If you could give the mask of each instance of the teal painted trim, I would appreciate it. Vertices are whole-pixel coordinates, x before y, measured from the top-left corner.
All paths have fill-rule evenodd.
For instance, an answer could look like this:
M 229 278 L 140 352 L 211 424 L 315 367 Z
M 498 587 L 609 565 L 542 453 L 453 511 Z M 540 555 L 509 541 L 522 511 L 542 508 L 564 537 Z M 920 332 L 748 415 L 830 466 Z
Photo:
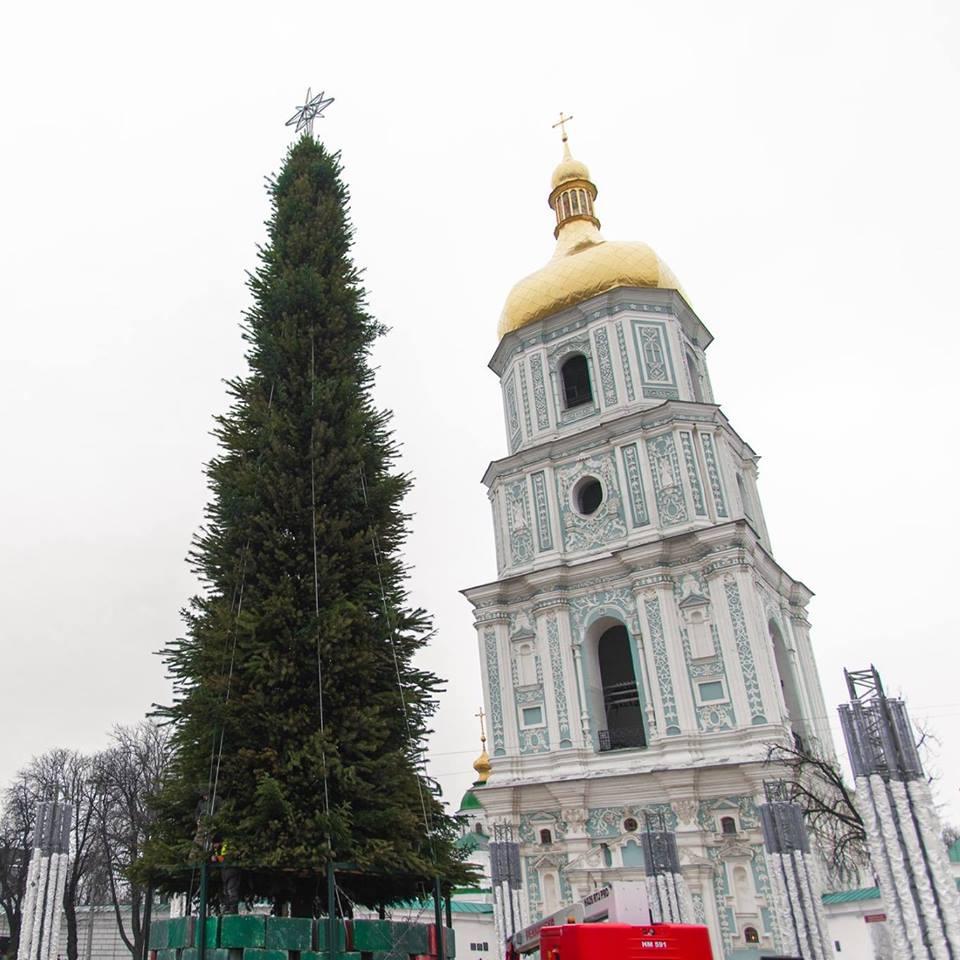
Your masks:
M 540 553 L 554 549 L 550 524 L 545 477 L 543 470 L 530 475 L 533 491 L 534 506 L 537 528 L 538 541 Z
M 684 491 L 682 486 L 679 462 L 673 435 L 668 433 L 646 440 L 647 452 L 653 479 L 655 497 L 661 525 L 665 527 L 675 525 L 687 521 L 688 517 Z
M 693 500 L 695 514 L 699 516 L 706 516 L 707 514 L 698 468 L 693 448 L 692 436 L 690 432 L 681 431 L 679 435 L 688 477 L 690 483 Z
M 748 703 L 751 715 L 751 724 L 756 725 L 766 723 L 760 687 L 739 590 L 733 578 L 728 576 L 723 582 L 740 662 L 741 671 L 746 689 Z
M 504 382 L 503 387 L 508 418 L 511 453 L 519 447 L 521 440 L 521 430 L 517 404 L 514 373 L 512 371 Z
M 681 732 L 666 646 L 660 605 L 658 597 L 645 599 L 645 612 L 650 631 L 651 644 L 666 726 L 665 732 L 667 736 L 677 735 Z
M 632 324 L 634 343 L 640 366 L 640 377 L 642 393 L 645 397 L 663 399 L 679 399 L 679 391 L 665 322 L 635 319 Z
M 627 350 L 622 321 L 616 321 L 616 331 L 624 378 L 628 401 L 632 402 L 636 399 L 635 395 L 631 365 Z
M 564 749 L 572 747 L 572 741 L 565 685 L 565 680 L 559 636 L 559 627 L 556 616 L 550 615 L 547 619 L 547 633 L 548 651 L 550 659 L 551 673 L 554 689 L 554 701 L 560 736 L 559 748 Z
M 633 526 L 636 528 L 648 525 L 650 521 L 644 494 L 642 475 L 640 465 L 639 453 L 636 443 L 619 448 L 625 476 L 627 480 L 627 488 Z
M 534 395 L 534 404 L 538 429 L 545 430 L 549 427 L 549 418 L 542 358 L 538 353 L 530 357 L 530 365 Z
M 487 664 L 487 671 L 491 717 L 491 726 L 493 749 L 494 756 L 505 756 L 505 743 L 503 714 L 501 694 L 501 681 L 495 631 L 488 629 L 484 631 L 484 647 Z
M 706 465 L 709 483 L 716 507 L 718 517 L 729 517 L 721 478 L 714 450 L 713 437 L 709 434 L 703 433 L 700 437 Z
M 533 433 L 530 407 L 526 375 L 525 365 L 522 360 L 518 363 L 517 374 L 520 381 L 524 422 L 526 430 L 527 439 L 531 437 Z
M 843 891 L 827 892 L 822 895 L 822 902 L 825 904 L 839 904 L 880 899 L 880 892 L 878 887 L 873 887 L 861 888 Z
M 506 513 L 506 526 L 509 538 L 510 554 L 510 563 L 514 566 L 532 562 L 534 558 L 534 545 L 526 479 L 522 478 L 506 484 L 505 489 Z
M 595 348 L 600 371 L 600 380 L 603 393 L 604 405 L 608 407 L 615 406 L 618 401 L 615 379 L 611 358 L 609 341 L 607 331 L 601 327 L 594 331 Z

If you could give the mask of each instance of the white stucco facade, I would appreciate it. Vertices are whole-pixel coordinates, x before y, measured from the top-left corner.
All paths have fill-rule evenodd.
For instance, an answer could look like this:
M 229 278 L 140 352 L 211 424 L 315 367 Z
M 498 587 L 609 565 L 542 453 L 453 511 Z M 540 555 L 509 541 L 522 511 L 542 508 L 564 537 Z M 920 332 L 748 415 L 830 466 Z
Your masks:
M 520 842 L 525 912 L 531 920 L 607 880 L 644 877 L 640 837 L 647 814 L 656 816 L 677 832 L 683 871 L 699 918 L 709 925 L 717 958 L 752 957 L 776 949 L 777 935 L 756 807 L 771 771 L 762 764 L 769 744 L 800 739 L 829 753 L 833 751 L 811 641 L 806 607 L 812 593 L 775 561 L 757 487 L 757 457 L 716 404 L 704 354 L 713 337 L 677 290 L 619 287 L 503 336 L 490 365 L 503 387 L 508 456 L 491 463 L 485 474 L 495 528 L 497 579 L 464 592 L 475 608 L 493 772 L 488 784 L 475 790 L 492 824 L 500 824 Z M 565 363 L 575 355 L 585 358 L 590 398 L 570 405 Z

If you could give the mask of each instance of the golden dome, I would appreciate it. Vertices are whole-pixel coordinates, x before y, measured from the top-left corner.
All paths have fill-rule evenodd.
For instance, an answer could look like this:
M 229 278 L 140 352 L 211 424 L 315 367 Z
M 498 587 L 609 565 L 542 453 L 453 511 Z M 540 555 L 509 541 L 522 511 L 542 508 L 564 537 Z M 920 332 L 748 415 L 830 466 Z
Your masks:
M 498 326 L 499 337 L 602 293 L 621 286 L 675 289 L 680 290 L 676 277 L 647 244 L 640 242 L 606 241 L 600 232 L 593 206 L 597 191 L 590 179 L 587 167 L 573 158 L 564 139 L 564 158 L 553 173 L 549 204 L 555 210 L 557 244 L 553 257 L 543 268 L 519 281 L 508 295 Z
M 490 760 L 486 750 L 486 739 L 485 736 L 481 738 L 483 745 L 481 755 L 473 762 L 473 767 L 477 774 L 477 778 L 475 785 L 485 784 L 488 781 L 492 768 Z
M 572 180 L 578 180 L 590 181 L 590 175 L 588 166 L 572 157 L 566 139 L 564 139 L 564 157 L 554 170 L 551 180 L 551 189 L 556 188 L 562 183 Z

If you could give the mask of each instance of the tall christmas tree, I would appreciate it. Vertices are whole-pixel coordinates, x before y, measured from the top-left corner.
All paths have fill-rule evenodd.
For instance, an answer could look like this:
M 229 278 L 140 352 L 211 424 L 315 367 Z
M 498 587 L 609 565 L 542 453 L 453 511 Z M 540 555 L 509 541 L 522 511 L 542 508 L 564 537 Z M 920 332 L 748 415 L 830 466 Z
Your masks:
M 155 833 L 140 870 L 170 889 L 187 888 L 192 876 L 180 868 L 219 853 L 241 897 L 289 901 L 300 916 L 312 911 L 329 860 L 358 865 L 345 883 L 350 897 L 371 905 L 413 895 L 422 887 L 418 877 L 460 878 L 453 829 L 419 763 L 440 680 L 413 663 L 432 629 L 424 610 L 409 608 L 401 551 L 408 521 L 400 506 L 411 481 L 395 470 L 396 449 L 385 413 L 372 405 L 369 352 L 384 328 L 366 312 L 364 292 L 350 254 L 352 231 L 338 157 L 307 135 L 290 149 L 280 174 L 268 184 L 272 205 L 268 242 L 249 281 L 254 301 L 244 324 L 249 374 L 228 383 L 232 404 L 215 429 L 221 450 L 206 469 L 212 496 L 190 557 L 205 587 L 185 611 L 186 635 L 168 645 L 163 654 L 174 683 L 174 703 L 157 711 L 176 725 L 175 773 L 159 797 Z

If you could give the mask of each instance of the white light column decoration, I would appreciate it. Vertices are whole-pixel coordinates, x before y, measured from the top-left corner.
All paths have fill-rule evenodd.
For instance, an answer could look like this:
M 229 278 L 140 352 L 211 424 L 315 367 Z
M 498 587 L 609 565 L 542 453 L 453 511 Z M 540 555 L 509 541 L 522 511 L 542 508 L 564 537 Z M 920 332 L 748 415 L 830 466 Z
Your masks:
M 905 960 L 960 960 L 960 901 L 941 838 L 941 826 L 924 773 L 904 701 L 885 696 L 878 672 L 872 666 L 867 670 L 845 673 L 851 702 L 840 707 L 841 724 L 856 782 L 857 799 L 869 843 L 872 864 L 877 875 L 896 956 Z
M 663 817 L 647 819 L 647 828 L 643 838 L 644 859 L 647 878 L 646 882 L 650 906 L 652 923 L 696 923 L 692 900 L 680 869 L 677 841 L 675 833 L 666 829 Z
M 28 871 L 18 954 L 19 960 L 56 960 L 59 952 L 60 914 L 65 884 L 70 865 L 69 848 L 69 836 L 72 814 L 72 803 L 57 801 L 44 801 L 39 804 Z
M 809 960 L 830 960 L 833 954 L 830 944 L 826 919 L 822 905 L 822 891 L 815 862 L 811 850 L 801 807 L 785 798 L 782 783 L 768 783 L 767 788 L 767 803 L 760 805 L 759 811 L 769 872 L 774 891 L 778 924 L 783 950 Z

